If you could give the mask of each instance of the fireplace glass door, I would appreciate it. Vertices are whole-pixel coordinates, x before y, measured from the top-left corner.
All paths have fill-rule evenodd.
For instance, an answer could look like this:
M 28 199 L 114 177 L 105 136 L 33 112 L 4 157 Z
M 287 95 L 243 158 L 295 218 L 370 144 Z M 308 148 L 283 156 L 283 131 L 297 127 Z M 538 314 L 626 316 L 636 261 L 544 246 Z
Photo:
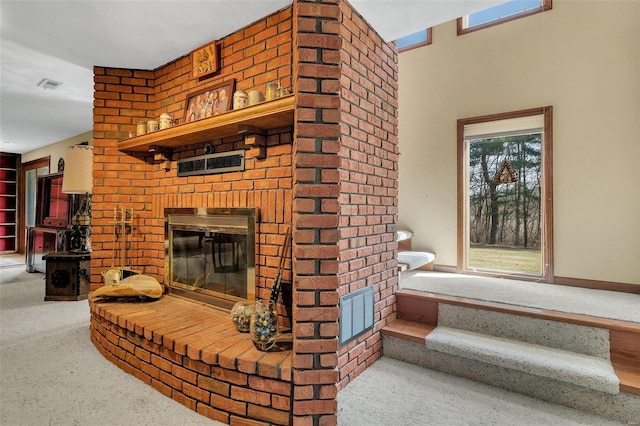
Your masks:
M 167 211 L 168 235 L 168 254 L 169 272 L 167 280 L 173 293 L 211 303 L 228 309 L 238 301 L 255 300 L 255 209 L 194 209 L 190 211 L 183 209 L 172 209 Z

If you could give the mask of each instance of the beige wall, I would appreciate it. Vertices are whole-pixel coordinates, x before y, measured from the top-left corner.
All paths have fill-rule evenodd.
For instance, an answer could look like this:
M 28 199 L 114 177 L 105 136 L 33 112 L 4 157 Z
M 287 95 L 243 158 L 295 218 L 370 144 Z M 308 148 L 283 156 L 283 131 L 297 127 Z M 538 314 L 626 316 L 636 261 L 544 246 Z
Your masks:
M 45 147 L 31 151 L 22 155 L 22 163 L 26 163 L 43 157 L 50 156 L 50 170 L 52 173 L 57 171 L 58 160 L 65 157 L 66 153 L 67 147 L 88 141 L 89 145 L 93 145 L 93 131 L 88 131 L 88 132 L 80 134 Z
M 433 44 L 399 54 L 400 163 L 399 226 L 415 232 L 413 248 L 433 251 L 437 254 L 436 265 L 456 266 L 456 175 L 456 119 L 544 106 L 554 106 L 554 208 L 555 276 L 640 284 L 640 1 L 590 1 L 554 0 L 551 11 L 458 37 L 454 21 L 433 28 Z

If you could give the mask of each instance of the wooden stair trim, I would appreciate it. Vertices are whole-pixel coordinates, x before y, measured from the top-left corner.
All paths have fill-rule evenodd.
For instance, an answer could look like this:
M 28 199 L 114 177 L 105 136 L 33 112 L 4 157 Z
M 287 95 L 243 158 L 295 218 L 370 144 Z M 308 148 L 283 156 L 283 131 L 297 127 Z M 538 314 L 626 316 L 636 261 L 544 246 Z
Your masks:
M 397 308 L 397 318 L 404 320 L 411 321 L 434 326 L 437 324 L 438 314 L 438 302 L 433 300 L 427 299 L 423 297 L 422 293 L 413 294 L 401 293 L 397 293 L 396 302 Z
M 397 298 L 405 295 L 416 298 L 421 298 L 427 301 L 434 301 L 440 303 L 445 303 L 473 308 L 477 308 L 518 315 L 569 323 L 629 332 L 633 333 L 640 334 L 640 323 L 605 318 L 591 317 L 586 315 L 562 312 L 544 309 L 505 304 L 505 303 L 486 301 L 455 296 L 451 296 L 413 290 L 401 290 L 396 293 Z
M 614 370 L 620 381 L 620 392 L 637 395 L 640 395 L 640 367 L 623 364 L 615 362 L 612 362 Z
M 383 336 L 389 336 L 421 344 L 425 344 L 425 339 L 428 334 L 435 329 L 435 325 L 429 325 L 417 322 L 399 319 L 396 319 L 382 329 Z
M 625 331 L 615 330 L 610 330 L 611 356 L 612 361 L 623 364 L 635 366 L 640 368 L 640 334 Z
M 617 330 L 610 330 L 610 340 L 611 360 L 615 371 L 619 378 L 621 383 L 620 388 L 621 392 L 629 393 L 640 396 L 640 333 L 635 333 Z

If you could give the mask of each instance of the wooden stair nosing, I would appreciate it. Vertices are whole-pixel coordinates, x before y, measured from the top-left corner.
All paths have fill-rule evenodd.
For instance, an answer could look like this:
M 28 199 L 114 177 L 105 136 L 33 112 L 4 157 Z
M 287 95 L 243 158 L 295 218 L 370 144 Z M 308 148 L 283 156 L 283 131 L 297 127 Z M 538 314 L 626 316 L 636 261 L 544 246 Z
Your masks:
M 385 336 L 389 336 L 398 338 L 421 344 L 425 344 L 425 338 L 436 326 L 413 321 L 409 321 L 401 319 L 396 319 L 382 329 L 382 334 Z
M 614 370 L 620 381 L 620 391 L 626 393 L 640 396 L 640 366 L 633 366 L 616 362 L 612 362 Z
M 396 294 L 397 298 L 409 297 L 410 298 L 422 299 L 426 301 L 451 304 L 473 308 L 483 309 L 512 314 L 563 322 L 630 332 L 640 334 L 640 323 L 604 318 L 596 317 L 580 314 L 568 313 L 544 309 L 513 305 L 497 302 L 493 302 L 467 298 L 463 297 L 438 294 L 404 289 L 406 290 L 399 290 Z M 407 315 L 403 311 L 402 315 Z

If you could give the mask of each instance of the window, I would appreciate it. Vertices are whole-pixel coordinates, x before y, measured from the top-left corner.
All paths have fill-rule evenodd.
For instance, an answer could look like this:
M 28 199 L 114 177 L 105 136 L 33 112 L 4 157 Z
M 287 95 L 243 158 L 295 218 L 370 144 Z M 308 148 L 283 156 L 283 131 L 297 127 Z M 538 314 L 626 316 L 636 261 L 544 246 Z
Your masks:
M 550 281 L 553 277 L 552 174 L 552 107 L 546 107 L 529 110 L 458 120 L 458 272 L 502 276 L 513 276 L 524 279 Z
M 552 0 L 510 0 L 503 3 L 460 18 L 457 20 L 458 35 L 464 34 L 510 21 L 542 12 L 552 8 Z
M 396 40 L 396 45 L 399 52 L 410 50 L 415 48 L 431 44 L 431 28 L 427 28 L 429 29 L 419 31 L 400 38 Z

